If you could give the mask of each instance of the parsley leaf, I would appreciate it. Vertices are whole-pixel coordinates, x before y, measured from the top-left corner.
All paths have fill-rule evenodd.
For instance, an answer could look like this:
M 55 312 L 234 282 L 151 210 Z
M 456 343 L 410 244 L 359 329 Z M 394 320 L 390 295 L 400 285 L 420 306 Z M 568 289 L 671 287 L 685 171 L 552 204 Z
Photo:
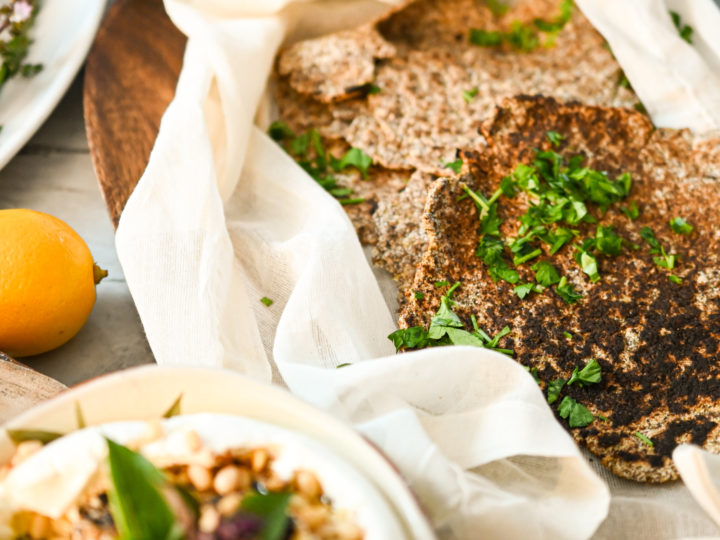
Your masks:
M 683 25 L 682 23 L 681 16 L 677 12 L 670 10 L 669 13 L 673 22 L 681 38 L 688 43 L 691 44 L 694 42 L 692 40 L 693 28 L 688 25 Z
M 474 87 L 473 89 L 467 91 L 463 91 L 462 96 L 463 94 L 463 98 L 468 104 L 475 98 L 479 91 L 478 87 Z
M 596 249 L 601 253 L 608 255 L 619 255 L 622 251 L 622 246 L 623 240 L 614 230 L 612 225 L 606 227 L 598 225 L 596 233 Z
M 596 282 L 600 280 L 600 276 L 598 272 L 597 259 L 587 251 L 579 248 L 575 253 L 574 256 L 584 273 L 587 274 L 591 282 Z
M 654 444 L 651 439 L 650 439 L 646 436 L 640 432 L 635 432 L 634 435 L 640 440 L 647 445 L 654 448 Z
M 372 163 L 372 158 L 359 148 L 351 148 L 345 153 L 341 159 L 331 157 L 331 167 L 337 172 L 342 171 L 349 167 L 353 167 L 360 171 L 364 179 L 366 179 L 368 175 L 368 170 Z
M 621 206 L 621 210 L 626 216 L 632 220 L 638 219 L 639 215 L 639 209 L 635 201 L 630 201 L 629 206 Z
M 486 0 L 486 3 L 491 12 L 496 16 L 501 16 L 506 14 L 509 8 L 509 7 L 504 1 L 500 0 Z
M 602 376 L 601 371 L 601 367 L 596 359 L 590 359 L 580 371 L 577 367 L 575 367 L 571 376 L 567 383 L 569 385 L 576 383 L 581 387 L 586 384 L 594 384 L 600 382 Z
M 681 284 L 683 283 L 683 279 L 678 276 L 674 274 L 669 274 L 668 279 L 672 282 L 676 284 Z
M 382 90 L 380 87 L 374 84 L 371 84 L 368 88 L 367 93 L 370 95 L 374 95 L 379 94 Z
M 272 139 L 278 142 L 285 141 L 283 140 L 294 138 L 295 136 L 294 132 L 291 129 L 285 122 L 279 121 L 275 121 L 270 125 L 268 129 L 268 133 Z
M 540 380 L 537 367 L 533 367 L 531 368 L 527 366 L 523 366 L 523 368 L 531 374 L 536 382 L 539 384 Z
M 658 253 L 661 247 L 659 242 L 654 233 L 650 227 L 644 226 L 640 231 L 641 236 L 651 247 L 651 253 Z
M 429 343 L 428 332 L 421 326 L 416 326 L 404 329 L 399 329 L 391 333 L 388 337 L 393 343 L 397 351 L 404 349 L 418 349 L 427 347 Z
M 673 217 L 669 223 L 671 228 L 676 234 L 690 235 L 694 228 L 684 218 L 680 217 Z
M 574 337 L 573 336 L 570 332 L 566 331 L 563 331 L 563 335 L 566 339 L 570 340 Z
M 583 295 L 575 291 L 574 287 L 568 282 L 566 277 L 563 276 L 557 286 L 555 290 L 558 295 L 568 304 L 573 304 L 577 302 Z
M 513 293 L 517 295 L 520 299 L 524 299 L 528 295 L 535 290 L 535 283 L 521 283 L 513 288 Z
M 539 284 L 545 287 L 548 287 L 560 282 L 560 277 L 555 267 L 547 261 L 539 261 L 532 266 L 532 268 L 536 273 L 536 279 Z
M 463 162 L 461 158 L 459 158 L 454 161 L 445 163 L 442 166 L 451 170 L 455 173 L 458 174 L 460 173 L 462 168 Z
M 472 28 L 469 31 L 468 39 L 471 44 L 484 47 L 494 47 L 502 45 L 505 39 L 504 34 L 498 31 L 488 31 L 480 29 Z
M 564 136 L 557 132 L 553 131 L 548 131 L 547 133 L 547 137 L 550 142 L 553 146 L 559 146 L 559 145 L 565 138 Z
M 661 245 L 661 256 L 657 256 L 653 257 L 654 262 L 659 266 L 670 270 L 674 269 L 676 261 L 676 255 L 672 254 L 667 254 L 664 247 Z
M 434 286 L 437 288 L 438 288 L 451 285 L 450 284 L 449 281 L 445 280 L 441 280 L 443 281 L 438 281 L 434 282 Z
M 414 293 L 414 298 L 420 300 L 424 298 L 424 293 L 423 293 L 420 291 L 413 291 Z
M 554 403 L 559 397 L 564 386 L 565 386 L 566 382 L 564 379 L 557 379 L 552 381 L 548 384 L 547 391 L 547 400 L 549 404 Z
M 265 306 L 269 307 L 275 302 L 271 299 L 266 297 L 262 297 L 260 300 Z
M 504 258 L 504 245 L 502 241 L 489 235 L 485 235 L 480 242 L 476 250 L 475 255 L 481 258 L 488 268 L 488 272 L 494 281 L 503 280 L 511 284 L 516 284 L 519 280 L 519 276 L 517 272 L 509 267 Z
M 569 396 L 565 396 L 560 404 L 558 408 L 559 415 L 564 419 L 569 419 L 569 425 L 571 428 L 580 427 L 584 427 L 593 422 L 594 418 L 593 416 L 587 408 Z

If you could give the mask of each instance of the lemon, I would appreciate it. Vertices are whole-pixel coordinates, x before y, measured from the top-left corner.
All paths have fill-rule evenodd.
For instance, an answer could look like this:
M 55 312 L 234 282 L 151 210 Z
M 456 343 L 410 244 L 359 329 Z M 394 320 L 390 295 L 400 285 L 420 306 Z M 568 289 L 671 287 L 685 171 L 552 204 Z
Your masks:
M 96 298 L 95 284 L 108 273 L 95 266 L 89 249 L 80 236 L 64 222 L 50 215 L 26 209 L 0 210 L 0 350 L 12 356 L 21 357 L 43 353 L 66 343 L 81 329 L 90 314 Z

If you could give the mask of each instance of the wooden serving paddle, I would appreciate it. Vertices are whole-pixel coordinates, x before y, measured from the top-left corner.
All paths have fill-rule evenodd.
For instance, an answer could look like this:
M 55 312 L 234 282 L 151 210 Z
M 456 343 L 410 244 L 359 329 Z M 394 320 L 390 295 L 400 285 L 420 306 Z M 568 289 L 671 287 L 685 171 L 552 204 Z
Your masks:
M 167 17 L 161 0 L 119 0 L 110 7 L 97 35 L 86 64 L 84 84 L 84 111 L 86 131 L 94 167 L 111 218 L 116 228 L 123 209 L 145 168 L 159 128 L 161 118 L 173 96 L 181 67 L 186 38 Z
M 66 388 L 62 383 L 33 370 L 28 367 L 13 360 L 0 352 L 0 424 L 29 408 L 58 394 Z

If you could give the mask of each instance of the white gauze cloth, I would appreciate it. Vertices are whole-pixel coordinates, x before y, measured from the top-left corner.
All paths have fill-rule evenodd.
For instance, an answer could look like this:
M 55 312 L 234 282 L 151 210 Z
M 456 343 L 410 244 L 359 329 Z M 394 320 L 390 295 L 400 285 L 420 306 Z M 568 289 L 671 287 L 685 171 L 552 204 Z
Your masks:
M 159 364 L 223 366 L 287 386 L 292 392 L 350 422 L 382 448 L 410 482 L 443 538 L 551 539 L 615 538 L 619 531 L 654 532 L 654 539 L 715 533 L 714 526 L 681 485 L 658 491 L 608 478 L 618 498 L 611 502 L 608 488 L 556 420 L 533 378 L 510 358 L 486 350 L 470 348 L 439 348 L 396 356 L 387 335 L 395 329 L 394 317 L 343 209 L 255 125 L 275 55 L 282 42 L 359 25 L 388 10 L 391 2 L 363 0 L 330 1 L 256 0 L 166 0 L 166 8 L 173 21 L 189 38 L 176 95 L 165 115 L 147 168 L 124 211 L 117 234 L 118 254 L 153 351 Z M 686 118 L 655 86 L 634 78 L 646 74 L 623 66 L 649 111 L 672 110 L 668 117 L 701 129 L 710 92 L 691 96 L 699 101 Z M 603 22 L 618 32 L 618 44 L 627 37 L 615 23 L 620 7 L 602 12 Z M 638 2 L 637 12 L 654 21 L 659 14 Z M 582 9 L 595 10 L 603 1 L 582 0 Z M 675 46 L 688 56 L 698 54 L 682 42 Z M 666 38 L 676 36 L 674 28 L 659 24 Z M 643 50 L 634 51 L 633 61 L 644 62 Z M 266 296 L 275 302 L 268 308 L 259 301 Z

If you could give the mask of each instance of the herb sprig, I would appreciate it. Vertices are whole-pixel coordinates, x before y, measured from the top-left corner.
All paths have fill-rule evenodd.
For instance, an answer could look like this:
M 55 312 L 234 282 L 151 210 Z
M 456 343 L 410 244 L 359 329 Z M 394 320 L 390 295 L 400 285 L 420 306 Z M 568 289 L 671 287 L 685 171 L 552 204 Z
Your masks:
M 387 337 L 395 344 L 396 351 L 418 349 L 435 346 L 450 345 L 465 345 L 491 349 L 511 356 L 514 351 L 500 346 L 500 340 L 510 333 L 510 328 L 506 326 L 493 337 L 479 327 L 476 317 L 472 314 L 471 319 L 473 330 L 469 331 L 465 329 L 465 324 L 453 310 L 455 302 L 452 298 L 453 294 L 461 286 L 460 282 L 455 282 L 441 298 L 441 304 L 428 329 L 418 326 L 396 330 Z
M 340 186 L 333 173 L 344 171 L 349 168 L 356 168 L 365 180 L 368 175 L 369 168 L 372 164 L 372 158 L 359 148 L 351 148 L 340 158 L 333 156 L 327 151 L 317 130 L 311 129 L 301 135 L 296 135 L 285 122 L 277 121 L 271 124 L 268 130 L 269 135 L 284 148 L 315 181 L 338 200 L 343 205 L 358 204 L 364 202 L 365 198 L 351 197 L 355 194 L 352 189 Z
M 555 18 L 548 20 L 536 17 L 530 25 L 519 21 L 513 21 L 507 31 L 492 31 L 475 28 L 470 29 L 468 37 L 471 44 L 484 47 L 497 47 L 505 45 L 522 52 L 532 52 L 541 46 L 548 47 L 553 46 L 557 35 L 572 17 L 573 0 L 562 0 L 559 13 Z M 508 10 L 506 5 L 502 11 L 490 5 L 490 9 L 497 15 L 502 15 Z
M 692 37 L 694 31 L 693 28 L 686 24 L 683 24 L 680 14 L 675 11 L 670 10 L 669 13 L 671 17 L 672 21 L 678 32 L 681 38 L 689 44 L 693 44 Z

